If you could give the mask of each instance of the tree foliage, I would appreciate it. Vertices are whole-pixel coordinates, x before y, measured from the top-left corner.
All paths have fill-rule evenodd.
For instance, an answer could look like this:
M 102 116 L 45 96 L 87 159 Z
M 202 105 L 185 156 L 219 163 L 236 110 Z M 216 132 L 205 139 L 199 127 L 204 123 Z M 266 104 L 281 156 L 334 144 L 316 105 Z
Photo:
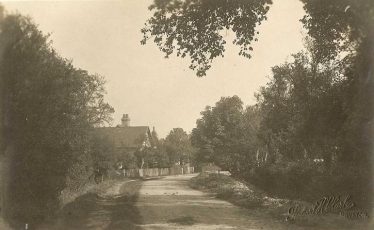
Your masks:
M 168 57 L 175 51 L 177 56 L 184 57 L 189 56 L 191 60 L 190 68 L 196 71 L 197 76 L 204 76 L 211 65 L 212 60 L 219 56 L 223 56 L 226 42 L 221 34 L 225 30 L 232 30 L 236 35 L 236 39 L 232 42 L 240 47 L 239 55 L 249 58 L 251 57 L 250 52 L 252 51 L 251 42 L 257 40 L 256 36 L 258 32 L 255 27 L 266 19 L 266 14 L 272 1 L 270 0 L 189 0 L 185 1 L 179 0 L 156 0 L 148 9 L 154 12 L 153 16 L 149 19 L 142 30 L 144 37 L 141 43 L 145 44 L 151 37 L 163 53 Z
M 371 50 L 367 51 L 372 52 L 373 41 L 374 11 L 373 13 L 374 3 L 370 0 L 326 0 L 302 0 L 306 14 L 301 20 L 307 30 L 309 35 L 314 39 L 315 44 L 314 49 L 314 53 L 319 57 L 319 61 L 324 61 L 333 59 L 342 51 L 350 52 L 355 51 L 361 46 L 368 46 L 370 42 Z
M 336 192 L 350 194 L 354 194 L 361 206 L 371 201 L 367 194 L 371 189 L 371 166 L 370 133 L 366 132 L 361 133 L 357 127 L 370 127 L 365 120 L 368 111 L 354 112 L 350 101 L 356 90 L 356 85 L 349 75 L 343 75 L 348 70 L 340 65 L 340 59 L 320 64 L 311 52 L 302 52 L 294 55 L 292 61 L 273 67 L 270 81 L 256 93 L 257 104 L 249 107 L 243 112 L 241 100 L 236 96 L 224 98 L 217 102 L 215 107 L 206 107 L 192 132 L 192 142 L 198 149 L 197 160 L 208 162 L 212 162 L 229 171 L 234 175 L 250 181 L 277 195 L 295 198 L 307 199 L 311 201 L 327 193 Z M 346 185 L 348 180 L 358 186 L 353 188 Z M 351 123 L 353 117 L 356 123 Z
M 193 129 L 191 138 L 193 145 L 199 149 L 197 159 L 202 162 L 213 162 L 224 169 L 233 173 L 237 173 L 244 168 L 247 168 L 250 163 L 255 151 L 257 130 L 259 123 L 257 112 L 255 107 L 248 107 L 245 111 L 243 108 L 243 103 L 237 95 L 232 97 L 223 97 L 216 103 L 215 107 L 211 107 L 207 106 L 205 110 L 201 113 L 202 117 L 197 122 L 196 128 Z
M 92 134 L 90 140 L 90 147 L 89 151 L 92 163 L 93 171 L 95 176 L 107 176 L 110 170 L 116 169 L 116 163 L 120 160 L 114 144 L 109 138 L 96 135 Z
M 326 177 L 328 182 L 349 190 L 349 188 L 339 184 L 343 181 L 357 181 L 359 197 L 372 192 L 370 174 L 372 165 L 374 101 L 374 0 L 301 0 L 306 14 L 300 20 L 309 33 L 306 39 L 306 52 L 294 55 L 294 61 L 274 66 L 270 82 L 257 93 L 257 105 L 253 107 L 258 112 L 248 114 L 250 119 L 244 119 L 243 111 L 237 106 L 238 123 L 226 125 L 225 118 L 231 116 L 235 106 L 227 107 L 217 103 L 215 108 L 207 107 L 202 113 L 202 118 L 197 121 L 197 127 L 193 130 L 192 137 L 193 144 L 199 148 L 198 160 L 212 161 L 221 166 L 235 172 L 244 167 L 237 167 L 237 162 L 248 165 L 242 175 L 247 175 L 253 165 L 268 167 L 263 170 L 268 179 L 277 172 L 290 172 L 283 175 L 291 181 L 299 175 L 299 180 L 314 184 L 319 184 L 315 180 L 316 175 Z M 192 58 L 191 68 L 197 70 L 197 76 L 203 76 L 210 67 L 211 60 L 223 54 L 225 41 L 220 34 L 223 28 L 232 29 L 237 33 L 235 43 L 241 46 L 240 54 L 247 56 L 251 40 L 256 39 L 255 26 L 265 19 L 271 1 L 211 1 L 197 0 L 195 1 L 155 1 L 150 8 L 154 13 L 142 31 L 144 35 L 143 43 L 152 37 L 159 48 L 168 55 L 176 51 L 178 56 L 184 57 L 188 55 Z M 317 166 L 312 161 L 322 159 L 324 163 Z M 243 132 L 250 127 L 254 129 L 248 133 Z M 250 126 L 252 118 L 257 125 Z M 218 110 L 221 105 L 224 112 Z
M 342 127 L 347 115 L 344 109 L 344 91 L 346 88 L 344 80 L 334 68 L 325 66 L 317 68 L 311 59 L 304 52 L 293 56 L 295 60 L 291 63 L 287 63 L 273 68 L 273 77 L 266 87 L 262 88 L 257 96 L 263 118 L 260 129 L 260 135 L 262 140 L 267 144 L 269 152 L 273 154 L 278 153 L 291 160 L 322 158 L 326 161 L 331 160 L 331 155 L 341 150 L 341 143 L 338 137 L 342 132 Z
M 166 152 L 168 155 L 170 166 L 177 164 L 183 165 L 183 164 L 187 163 L 191 163 L 193 156 L 194 151 L 191 145 L 190 139 L 188 134 L 181 128 L 173 128 L 170 132 L 165 139 L 164 144 Z
M 372 153 L 372 139 L 374 138 L 372 130 L 372 122 L 374 114 L 374 76 L 373 72 L 374 60 L 374 2 L 369 0 L 364 0 L 352 1 L 348 0 L 338 1 L 334 0 L 324 1 L 303 1 L 306 14 L 302 20 L 310 35 L 313 39 L 313 52 L 318 61 L 323 62 L 337 59 L 337 55 L 341 56 L 345 55 L 340 64 L 340 73 L 347 78 L 345 95 L 344 99 L 345 103 L 344 109 L 348 117 L 342 126 L 344 131 L 345 155 L 347 162 L 354 158 L 357 160 L 361 159 L 361 164 L 366 165 L 365 167 L 370 167 L 370 157 Z
M 11 150 L 11 170 L 12 180 L 10 186 L 11 193 L 9 198 L 14 210 L 10 213 L 23 221 L 30 223 L 40 220 L 47 214 L 53 212 L 58 204 L 57 198 L 66 185 L 68 177 L 74 177 L 73 174 L 86 175 L 83 171 L 89 170 L 87 163 L 89 147 L 89 131 L 92 127 L 97 126 L 109 121 L 113 108 L 104 102 L 104 78 L 98 75 L 91 75 L 87 71 L 75 68 L 70 61 L 59 56 L 52 47 L 52 43 L 29 18 L 18 15 L 7 15 L 1 22 L 0 43 L 2 48 L 1 71 L 1 100 L 3 130 L 1 135 L 5 144 L 5 151 Z M 28 207 L 35 210 L 31 212 Z

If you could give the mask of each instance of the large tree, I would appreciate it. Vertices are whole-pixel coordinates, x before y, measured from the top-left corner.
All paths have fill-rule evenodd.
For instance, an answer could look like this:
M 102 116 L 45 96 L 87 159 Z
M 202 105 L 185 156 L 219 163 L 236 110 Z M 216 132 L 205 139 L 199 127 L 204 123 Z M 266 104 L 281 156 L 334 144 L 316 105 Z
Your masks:
M 201 161 L 206 162 L 213 162 L 224 169 L 229 170 L 233 173 L 237 172 L 241 166 L 240 167 L 241 161 L 246 153 L 246 146 L 245 142 L 248 140 L 244 134 L 244 132 L 250 131 L 243 129 L 243 116 L 244 112 L 243 108 L 243 104 L 241 100 L 238 96 L 231 97 L 223 97 L 216 103 L 215 107 L 211 107 L 207 106 L 205 110 L 201 113 L 202 117 L 196 121 L 196 128 L 193 129 L 191 138 L 193 145 L 199 149 L 197 158 Z
M 328 62 L 342 56 L 345 56 L 341 61 L 341 74 L 347 78 L 346 83 L 347 87 L 344 107 L 348 117 L 343 126 L 345 149 L 343 156 L 346 162 L 359 162 L 360 165 L 370 167 L 371 163 L 371 156 L 373 152 L 373 141 L 374 135 L 373 128 L 374 106 L 374 73 L 373 69 L 374 63 L 374 1 L 370 0 L 316 0 L 312 1 L 302 0 L 306 14 L 302 20 L 305 26 L 308 30 L 308 34 L 314 39 L 313 53 L 318 61 L 324 63 Z
M 11 210 L 6 210 L 11 217 L 25 223 L 32 223 L 40 221 L 48 214 L 53 213 L 58 205 L 58 197 L 63 189 L 70 183 L 68 178 L 83 177 L 90 174 L 88 165 L 89 151 L 89 130 L 109 120 L 113 109 L 103 99 L 105 91 L 103 77 L 90 74 L 86 71 L 74 67 L 70 61 L 59 56 L 52 47 L 50 39 L 40 31 L 30 18 L 19 15 L 7 15 L 0 22 L 0 45 L 2 53 L 0 66 L 1 86 L 2 134 L 3 150 L 10 159 L 10 174 L 12 178 L 9 185 L 9 191 L 7 198 L 11 205 Z
M 191 163 L 193 156 L 193 148 L 192 148 L 189 136 L 182 128 L 173 128 L 170 132 L 166 137 L 164 143 L 165 149 L 169 157 L 170 165 L 174 165 L 177 164 L 182 165 L 186 163 Z
M 251 45 L 252 41 L 257 39 L 258 31 L 254 28 L 266 19 L 266 14 L 272 1 L 270 0 L 189 0 L 185 1 L 181 0 L 155 0 L 153 4 L 149 7 L 154 13 L 142 30 L 144 37 L 141 44 L 145 44 L 151 37 L 153 40 L 167 57 L 176 51 L 177 56 L 184 57 L 188 55 L 191 59 L 190 69 L 196 70 L 197 76 L 204 76 L 211 65 L 212 60 L 219 56 L 223 56 L 226 42 L 222 36 L 222 32 L 229 29 L 235 32 L 237 38 L 232 42 L 240 47 L 239 55 L 251 58 L 250 53 L 253 49 Z
M 236 35 L 235 44 L 241 47 L 239 54 L 250 58 L 251 42 L 257 39 L 258 31 L 256 27 L 264 20 L 272 2 L 271 0 L 156 0 L 149 8 L 153 15 L 146 23 L 142 31 L 144 37 L 141 44 L 146 43 L 151 38 L 167 57 L 175 51 L 180 57 L 191 56 L 191 69 L 197 69 L 197 76 L 203 76 L 210 67 L 211 61 L 218 56 L 223 56 L 226 42 L 221 34 L 223 30 L 232 29 Z M 366 52 L 365 58 L 370 59 L 372 65 L 373 43 L 374 3 L 370 0 L 300 0 L 304 4 L 305 16 L 301 19 L 310 36 L 316 40 L 315 52 L 319 57 L 319 61 L 331 60 L 341 51 L 355 50 L 360 49 Z
M 289 160 L 323 158 L 326 162 L 330 161 L 337 149 L 341 150 L 341 142 L 339 136 L 342 132 L 342 126 L 347 116 L 344 110 L 344 80 L 334 68 L 325 66 L 317 68 L 314 61 L 305 53 L 301 53 L 294 56 L 293 62 L 277 66 L 273 68 L 273 75 L 270 81 L 266 86 L 261 88 L 260 92 L 257 96 L 259 108 L 261 109 L 262 119 L 259 135 L 271 155 L 280 154 Z

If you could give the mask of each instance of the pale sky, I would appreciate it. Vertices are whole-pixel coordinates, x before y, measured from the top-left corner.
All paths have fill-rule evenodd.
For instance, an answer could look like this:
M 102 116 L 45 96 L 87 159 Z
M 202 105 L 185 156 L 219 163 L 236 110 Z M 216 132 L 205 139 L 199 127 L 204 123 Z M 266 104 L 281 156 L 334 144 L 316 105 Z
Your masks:
M 139 44 L 142 37 L 140 30 L 151 14 L 147 9 L 153 0 L 82 1 L 1 1 L 9 13 L 17 11 L 22 14 L 31 16 L 42 31 L 51 34 L 53 45 L 62 56 L 73 60 L 74 66 L 105 76 L 107 83 L 106 87 L 107 91 L 106 99 L 115 109 L 113 125 L 119 124 L 121 116 L 125 113 L 129 114 L 133 126 L 142 125 L 155 126 L 160 137 L 165 137 L 172 128 L 180 127 L 189 132 L 195 127 L 196 122 L 206 105 L 213 105 L 223 96 L 229 96 L 238 95 L 246 105 L 255 104 L 254 93 L 267 82 L 271 67 L 282 63 L 290 58 L 290 54 L 298 52 L 302 49 L 302 24 L 298 21 L 304 14 L 300 0 L 275 0 L 268 14 L 268 20 L 261 25 L 260 30 L 259 41 L 254 43 L 254 49 L 251 60 L 238 55 L 239 49 L 232 45 L 226 47 L 225 57 L 216 59 L 204 78 L 198 78 L 193 71 L 188 68 L 189 63 L 187 59 L 183 59 L 172 56 L 168 59 L 164 59 L 164 54 L 160 52 L 154 43 L 150 42 L 144 46 Z M 227 33 L 228 39 L 232 37 L 232 33 Z

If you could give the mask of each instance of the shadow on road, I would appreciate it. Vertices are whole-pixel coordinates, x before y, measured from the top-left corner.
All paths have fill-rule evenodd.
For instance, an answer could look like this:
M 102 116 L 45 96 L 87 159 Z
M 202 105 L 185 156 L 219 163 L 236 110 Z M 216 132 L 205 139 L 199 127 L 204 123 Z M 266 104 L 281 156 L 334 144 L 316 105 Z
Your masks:
M 94 229 L 117 230 L 125 230 L 142 229 L 137 225 L 141 223 L 141 218 L 138 210 L 134 205 L 138 198 L 138 192 L 141 186 L 141 181 L 133 181 L 125 184 L 120 190 L 120 195 L 113 197 L 102 197 L 92 193 L 84 195 L 78 198 L 73 202 L 65 206 L 61 212 L 54 225 L 48 229 L 62 230 L 63 229 L 75 230 Z

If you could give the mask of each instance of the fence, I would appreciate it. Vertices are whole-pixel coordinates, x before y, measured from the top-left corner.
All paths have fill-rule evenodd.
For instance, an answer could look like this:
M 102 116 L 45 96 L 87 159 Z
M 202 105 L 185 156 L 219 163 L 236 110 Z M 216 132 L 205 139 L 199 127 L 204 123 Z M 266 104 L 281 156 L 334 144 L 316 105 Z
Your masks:
M 189 174 L 194 173 L 194 167 L 184 166 L 174 166 L 170 168 L 156 168 L 136 169 L 124 169 L 123 172 L 123 176 L 128 177 L 155 177 L 159 176 L 176 175 Z

